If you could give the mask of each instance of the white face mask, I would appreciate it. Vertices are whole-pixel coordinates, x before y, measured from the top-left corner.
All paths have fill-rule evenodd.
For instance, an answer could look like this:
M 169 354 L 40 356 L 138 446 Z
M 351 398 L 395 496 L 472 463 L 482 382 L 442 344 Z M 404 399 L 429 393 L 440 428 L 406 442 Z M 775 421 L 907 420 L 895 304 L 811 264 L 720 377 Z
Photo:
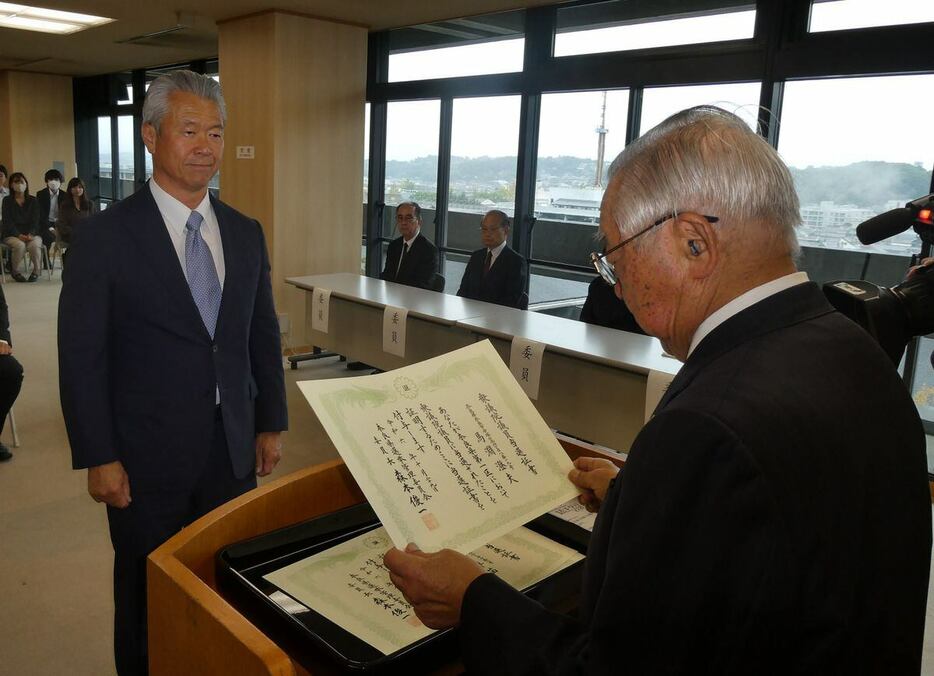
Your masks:
M 26 192 L 26 184 L 21 182 L 16 182 L 11 186 L 15 192 L 22 193 Z
M 61 186 L 61 182 L 57 180 L 50 180 L 47 185 L 52 192 L 57 192 Z

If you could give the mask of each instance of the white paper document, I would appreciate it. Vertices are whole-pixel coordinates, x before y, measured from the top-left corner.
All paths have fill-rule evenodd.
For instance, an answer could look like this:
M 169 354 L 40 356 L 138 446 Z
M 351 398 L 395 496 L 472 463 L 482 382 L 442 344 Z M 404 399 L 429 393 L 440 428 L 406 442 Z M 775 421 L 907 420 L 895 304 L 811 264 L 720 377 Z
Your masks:
M 328 333 L 329 313 L 329 309 L 331 290 L 321 287 L 316 287 L 313 292 L 312 330 Z
M 264 577 L 303 605 L 316 611 L 385 654 L 390 654 L 434 632 L 419 621 L 411 607 L 392 583 L 381 559 L 391 545 L 385 529 L 379 528 L 264 576 Z M 520 528 L 478 548 L 468 555 L 487 571 L 496 574 L 507 583 L 520 590 L 527 588 L 583 558 L 580 553 L 525 528 Z M 295 602 L 279 593 L 277 602 L 288 608 Z
M 383 327 L 383 351 L 401 357 L 405 357 L 406 326 L 408 309 L 404 308 L 391 306 L 387 305 L 384 310 Z
M 518 336 L 514 336 L 511 344 L 510 361 L 510 369 L 519 384 L 529 397 L 536 401 L 538 397 L 543 358 L 546 344 Z
M 411 541 L 429 553 L 447 547 L 466 554 L 578 495 L 567 476 L 573 464 L 489 342 L 483 341 L 442 356 L 382 374 L 360 378 L 298 382 L 301 389 L 397 548 L 403 548 Z
M 596 519 L 596 512 L 590 512 L 575 498 L 557 507 L 549 513 L 553 515 L 587 530 L 592 532 Z

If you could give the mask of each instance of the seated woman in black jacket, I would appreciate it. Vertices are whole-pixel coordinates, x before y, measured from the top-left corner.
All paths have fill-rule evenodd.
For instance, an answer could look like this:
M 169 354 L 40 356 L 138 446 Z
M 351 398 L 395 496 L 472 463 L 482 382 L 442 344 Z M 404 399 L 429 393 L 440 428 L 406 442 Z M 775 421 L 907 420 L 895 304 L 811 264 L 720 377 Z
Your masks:
M 94 205 L 86 195 L 86 186 L 80 178 L 74 177 L 69 181 L 64 199 L 61 199 L 58 206 L 59 210 L 56 226 L 56 232 L 60 241 L 65 244 L 69 244 L 74 227 L 81 220 L 91 215 L 94 211 Z
M 3 242 L 12 249 L 12 277 L 19 282 L 27 281 L 22 272 L 23 260 L 28 249 L 33 264 L 32 271 L 28 281 L 33 282 L 37 280 L 41 264 L 42 239 L 39 234 L 39 210 L 35 197 L 29 194 L 28 179 L 20 172 L 14 172 L 9 179 L 11 194 L 3 199 L 2 208 L 2 232 Z

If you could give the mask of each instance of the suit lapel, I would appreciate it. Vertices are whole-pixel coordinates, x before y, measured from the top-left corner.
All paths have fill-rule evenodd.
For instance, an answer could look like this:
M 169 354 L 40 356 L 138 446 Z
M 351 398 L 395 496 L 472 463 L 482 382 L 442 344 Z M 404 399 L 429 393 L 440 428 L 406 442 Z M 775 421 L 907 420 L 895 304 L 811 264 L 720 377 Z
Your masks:
M 403 240 L 401 238 L 392 242 L 391 242 L 387 251 L 387 267 L 391 280 L 395 281 L 398 275 L 399 269 L 399 258 L 403 244 Z M 397 247 L 393 245 L 398 241 L 400 245 Z
M 510 247 L 507 244 L 500 252 L 498 256 L 492 261 L 490 272 L 488 276 L 491 276 L 495 274 L 499 277 L 501 277 L 505 274 L 504 272 L 509 266 L 508 259 L 511 253 Z
M 403 268 L 407 271 L 412 268 L 412 260 L 419 256 L 422 236 L 420 232 L 413 240 L 409 247 L 408 251 L 402 259 L 401 266 L 399 270 L 401 275 Z M 401 256 L 405 246 L 404 239 L 399 251 Z
M 418 236 L 412 242 L 408 252 L 404 253 L 406 246 L 404 239 L 400 242 L 398 257 L 396 260 L 396 278 L 404 278 L 404 272 L 407 271 L 410 266 L 410 261 L 415 251 Z
M 148 262 L 154 275 L 167 289 L 170 298 L 179 300 L 176 306 L 185 316 L 186 325 L 192 325 L 204 337 L 210 338 L 193 298 L 175 248 L 148 185 L 126 201 L 133 200 L 133 218 L 128 219 L 125 226 L 132 237 L 136 240 L 143 255 L 139 258 Z
M 215 333 L 215 337 L 219 334 L 224 324 L 225 315 L 229 313 L 232 299 L 240 297 L 237 287 L 240 281 L 238 273 L 245 268 L 240 261 L 240 256 L 245 250 L 243 245 L 238 239 L 238 231 L 232 224 L 227 207 L 211 196 L 211 203 L 217 220 L 221 238 L 225 268 L 225 277 Z

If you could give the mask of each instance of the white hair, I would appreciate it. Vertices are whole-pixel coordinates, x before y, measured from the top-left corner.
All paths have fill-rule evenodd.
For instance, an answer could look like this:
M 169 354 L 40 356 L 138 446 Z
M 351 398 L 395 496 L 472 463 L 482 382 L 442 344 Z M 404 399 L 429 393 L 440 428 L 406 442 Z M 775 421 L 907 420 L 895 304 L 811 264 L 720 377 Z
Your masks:
M 218 107 L 220 113 L 222 124 L 226 124 L 226 106 L 219 83 L 210 77 L 195 73 L 189 70 L 176 70 L 157 78 L 150 84 L 144 100 L 142 112 L 142 122 L 151 124 L 158 133 L 163 118 L 169 111 L 169 95 L 174 92 L 186 92 L 214 102 Z
M 799 250 L 795 229 L 800 222 L 799 202 L 789 170 L 773 148 L 736 115 L 714 106 L 698 106 L 674 114 L 629 145 L 612 163 L 609 174 L 611 181 L 617 182 L 612 212 L 622 236 L 627 237 L 667 214 L 688 211 L 718 217 L 725 232 L 733 225 L 737 236 L 745 225 L 768 229 L 760 233 L 795 257 Z

